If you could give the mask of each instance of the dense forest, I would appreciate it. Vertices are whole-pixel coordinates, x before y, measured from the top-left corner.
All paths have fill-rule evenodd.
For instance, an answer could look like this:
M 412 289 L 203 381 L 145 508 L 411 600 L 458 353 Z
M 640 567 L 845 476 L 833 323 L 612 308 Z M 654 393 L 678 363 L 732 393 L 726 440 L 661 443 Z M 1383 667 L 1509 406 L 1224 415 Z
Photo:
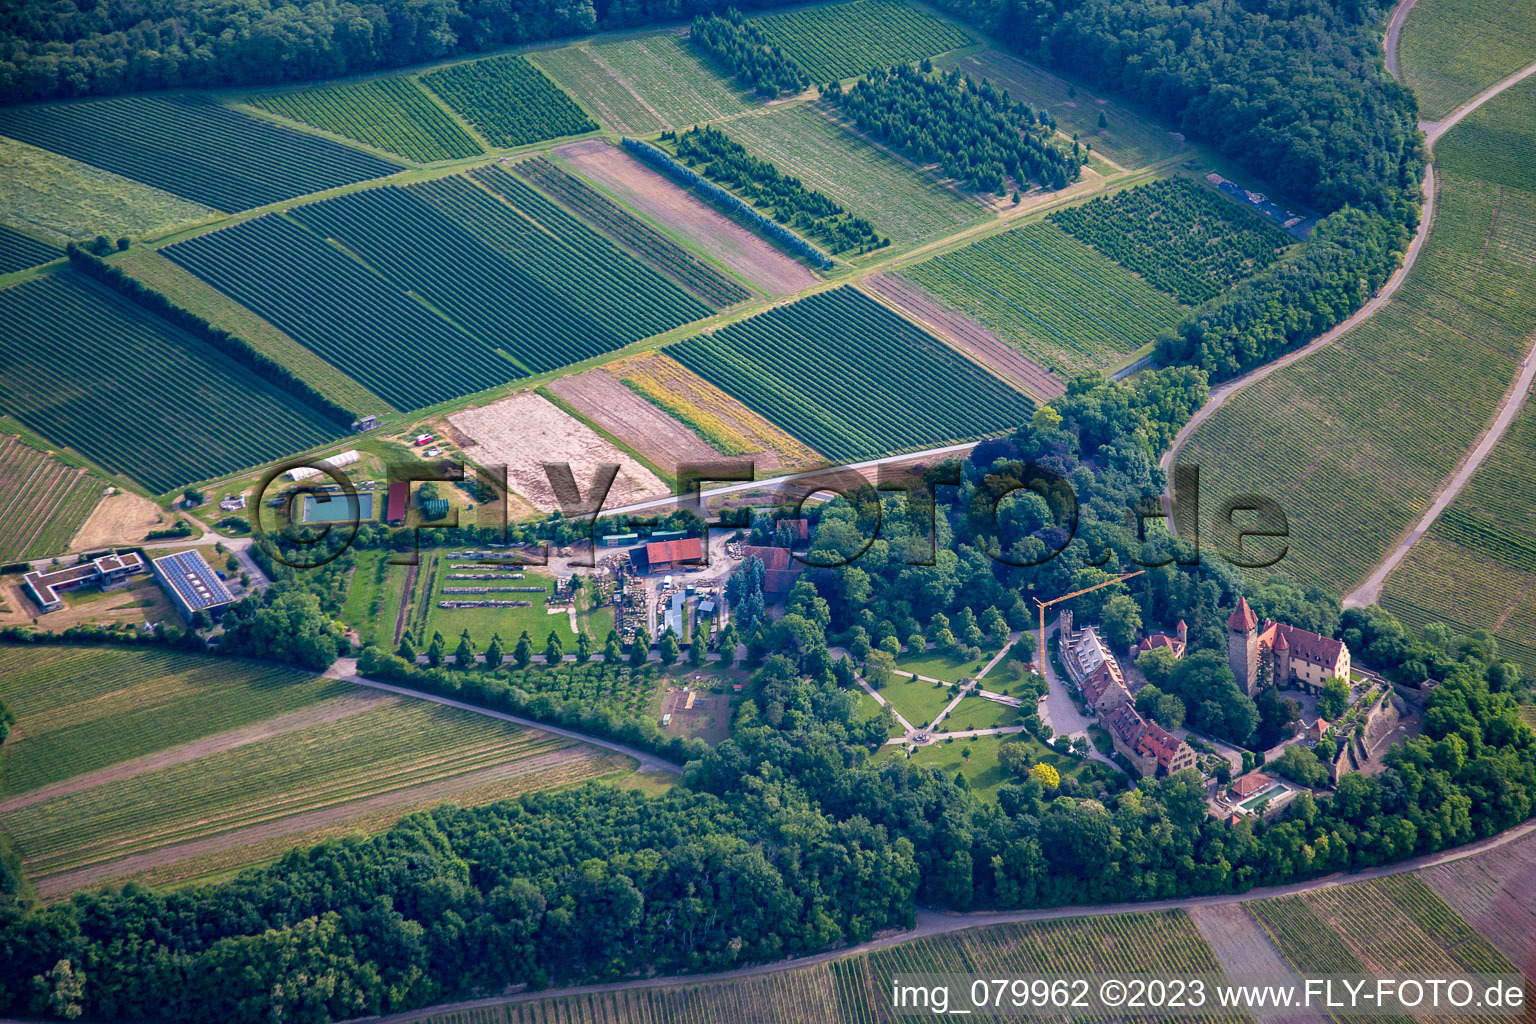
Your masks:
M 978 191 L 1002 193 L 1008 177 L 1021 184 L 1032 178 L 1055 190 L 1075 181 L 1086 156 L 1075 141 L 1069 149 L 1057 139 L 1048 115 L 1016 102 L 984 80 L 979 84 L 956 72 L 928 73 L 900 64 L 884 72 L 868 74 L 845 90 L 835 81 L 824 88 L 823 97 L 851 117 L 858 127 L 902 151 L 920 164 L 938 164 L 945 176 L 962 180 Z
M 859 721 L 849 662 L 830 654 L 829 639 L 848 646 L 944 618 L 962 641 L 1012 612 L 1022 588 L 1088 580 L 1139 557 L 1148 573 L 1090 596 L 1092 602 L 1130 602 L 1149 625 L 1186 618 L 1197 671 L 1174 683 L 1190 704 L 1216 700 L 1233 679 L 1225 664 L 1223 621 L 1245 584 L 1234 569 L 1165 537 L 1143 543 L 1123 520 L 1164 487 L 1155 459 L 1207 393 L 1203 372 L 1180 368 L 1144 373 L 1133 384 L 1084 379 L 1010 437 L 980 445 L 966 461 L 932 468 L 930 501 L 859 489 L 811 511 L 815 556 L 831 564 L 862 548 L 875 514 L 883 527 L 865 556 L 796 585 L 779 620 L 760 620 L 747 640 L 754 671 L 730 740 L 692 753 L 680 787 L 657 799 L 600 786 L 414 815 L 380 837 L 329 842 L 216 885 L 165 894 L 134 887 L 84 894 L 42 909 L 0 908 L 0 1012 L 232 1021 L 284 1020 L 317 1022 L 412 1007 L 522 982 L 542 985 L 660 971 L 706 970 L 836 946 L 911 923 L 915 903 L 965 910 L 1220 893 L 1383 863 L 1483 837 L 1530 817 L 1536 792 L 1536 737 L 1517 714 L 1518 670 L 1500 660 L 1492 638 L 1431 628 L 1416 640 L 1379 609 L 1340 611 L 1334 598 L 1277 581 L 1247 590 L 1256 609 L 1343 636 L 1366 662 L 1398 678 L 1444 680 L 1429 700 L 1424 733 L 1391 752 L 1380 776 L 1347 775 L 1332 796 L 1298 798 L 1278 821 L 1230 824 L 1209 816 L 1199 778 L 1062 780 L 1056 789 L 1016 771 L 992 804 L 974 796 L 961 777 L 871 755 L 882 734 Z M 508 669 L 425 670 L 377 653 L 375 664 L 483 701 Z M 322 570 L 313 600 L 329 605 L 344 588 L 345 572 Z
M 853 216 L 825 195 L 806 187 L 798 178 L 781 173 L 773 163 L 755 158 L 720 130 L 704 125 L 673 136 L 678 158 L 710 179 L 725 186 L 755 206 L 770 211 L 773 219 L 823 246 L 835 254 L 850 251 L 863 253 L 888 245 L 890 240 L 881 238 L 868 221 Z
M 740 11 L 733 7 L 724 14 L 695 17 L 690 30 L 690 40 L 713 57 L 742 84 L 763 96 L 774 97 L 784 93 L 798 93 L 810 85 L 809 75 L 776 45 L 769 43 L 762 31 L 744 18 Z

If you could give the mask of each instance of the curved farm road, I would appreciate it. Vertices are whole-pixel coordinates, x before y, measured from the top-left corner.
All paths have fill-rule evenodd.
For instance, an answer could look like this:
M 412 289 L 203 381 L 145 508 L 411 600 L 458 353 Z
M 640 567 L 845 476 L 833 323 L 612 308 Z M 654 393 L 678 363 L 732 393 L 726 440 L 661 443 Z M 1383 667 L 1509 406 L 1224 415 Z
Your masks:
M 1343 607 L 1359 607 L 1375 602 L 1386 579 L 1470 479 L 1508 429 L 1536 378 L 1536 338 L 1516 380 L 1500 403 L 1483 435 L 1449 478 L 1442 483 L 1429 510 L 1358 588 L 1344 597 Z M 1209 401 L 1183 427 L 1159 463 L 1166 473 L 1189 436 L 1236 392 L 1330 344 L 1378 311 L 1395 293 L 1415 263 L 1432 226 L 1436 195 L 1433 165 L 1426 167 L 1424 190 L 1426 198 L 1419 227 L 1405 255 L 1404 262 L 1378 294 L 1352 316 L 1303 347 L 1212 389 Z M 1430 146 L 1455 125 L 1497 95 L 1536 74 L 1536 63 L 1532 63 L 1473 97 L 1441 121 L 1419 123 Z M 1396 75 L 1396 44 L 1402 21 L 1416 0 L 1404 0 L 1392 17 L 1388 33 L 1388 63 Z M 1171 523 L 1171 494 L 1165 493 L 1163 499 Z
M 360 1018 L 380 1024 L 400 1024 L 422 1020 L 442 1014 L 553 997 L 707 982 L 795 969 L 932 936 L 995 924 L 1026 922 L 1229 905 L 1252 900 L 1299 893 L 1400 874 L 1466 859 L 1510 844 L 1536 833 L 1536 819 L 1481 841 L 1438 853 L 1352 874 L 1334 874 L 1304 882 L 1252 890 L 1241 894 L 1227 894 L 1177 899 L 1015 911 L 962 913 L 918 910 L 916 928 L 865 943 L 805 957 L 706 974 L 668 976 L 546 990 L 433 1006 L 381 1017 Z

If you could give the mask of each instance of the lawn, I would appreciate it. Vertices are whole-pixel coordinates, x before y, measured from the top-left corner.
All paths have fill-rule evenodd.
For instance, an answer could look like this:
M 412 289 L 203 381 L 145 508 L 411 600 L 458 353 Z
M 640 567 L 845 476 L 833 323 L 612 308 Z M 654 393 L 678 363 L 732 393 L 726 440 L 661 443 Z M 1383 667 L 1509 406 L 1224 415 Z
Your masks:
M 798 177 L 808 188 L 826 195 L 854 215 L 866 219 L 898 246 L 953 231 L 991 216 L 975 199 L 939 183 L 937 179 L 887 150 L 834 122 L 818 104 L 800 104 L 775 108 L 759 116 L 730 121 L 727 133 L 753 156 L 774 163 L 781 172 Z
M 1086 761 L 1055 753 L 1031 737 L 1018 734 L 946 740 L 920 747 L 910 758 L 914 763 L 935 768 L 950 777 L 958 770 L 964 775 L 972 790 L 987 800 L 995 800 L 998 789 L 1003 785 L 1017 780 L 1010 778 L 1000 764 L 1000 752 L 1005 744 L 1023 744 L 1029 749 L 1032 763 L 1043 763 L 1056 767 L 1063 777 L 1081 777 L 1092 770 Z M 898 745 L 882 748 L 879 757 L 897 757 L 906 756 Z
M 1230 495 L 1260 493 L 1279 497 L 1289 522 L 1289 553 L 1278 567 L 1303 581 L 1346 592 L 1374 567 L 1403 533 L 1421 517 L 1431 498 L 1473 444 L 1515 376 L 1536 331 L 1536 267 L 1529 258 L 1536 229 L 1536 123 L 1529 118 L 1536 82 L 1530 80 L 1494 99 L 1443 137 L 1436 147 L 1439 198 L 1431 232 L 1411 273 L 1388 305 L 1339 341 L 1235 394 L 1192 436 L 1179 461 L 1200 466 L 1203 499 L 1216 509 Z
M 992 651 L 986 652 L 976 660 L 961 660 L 932 649 L 920 655 L 907 654 L 898 658 L 896 662 L 897 669 L 902 672 L 913 673 L 948 682 L 957 682 L 962 678 L 975 678 L 996 653 Z
M 859 700 L 856 716 L 857 722 L 863 722 L 879 716 L 884 712 L 884 707 L 872 696 L 861 688 L 858 692 Z M 887 736 L 893 738 L 904 734 L 900 724 L 893 720 Z
M 977 696 L 965 697 L 940 724 L 940 730 L 952 733 L 970 730 L 995 728 L 1019 725 L 1025 716 L 1032 709 L 1015 707 Z
M 527 630 L 536 653 L 542 652 L 550 631 L 556 631 L 567 649 L 573 649 L 576 633 L 570 629 L 569 616 L 563 609 L 555 616 L 546 609 L 546 598 L 554 589 L 554 579 L 527 568 L 522 579 L 474 581 L 446 579 L 449 574 L 474 573 L 478 570 L 451 569 L 447 551 L 423 554 L 421 572 L 431 575 L 426 625 L 417 635 L 417 650 L 424 650 L 434 631 L 440 631 L 447 641 L 448 652 L 452 653 L 462 632 L 468 630 L 476 650 L 482 652 L 497 632 L 501 635 L 504 650 L 509 656 L 521 633 Z M 441 600 L 482 600 L 531 600 L 534 606 L 526 608 L 490 608 L 444 609 L 437 606 Z M 543 593 L 443 594 L 443 587 L 543 587 Z M 607 636 L 605 629 L 598 641 Z
M 930 723 L 955 696 L 950 686 L 919 680 L 915 681 L 906 675 L 899 675 L 879 692 L 909 723 L 919 728 Z
M 349 685 L 278 666 L 152 649 L 0 646 L 0 695 L 18 718 L 17 731 L 3 747 L 3 793 L 13 795 L 315 703 L 351 689 Z

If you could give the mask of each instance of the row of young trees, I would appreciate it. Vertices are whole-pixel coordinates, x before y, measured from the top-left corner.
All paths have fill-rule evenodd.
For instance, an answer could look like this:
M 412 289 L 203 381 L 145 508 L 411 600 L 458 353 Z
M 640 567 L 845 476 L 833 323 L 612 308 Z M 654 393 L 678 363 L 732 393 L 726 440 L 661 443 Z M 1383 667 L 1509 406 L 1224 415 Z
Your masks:
M 1075 141 L 1069 148 L 1056 139 L 1048 117 L 1014 101 L 986 80 L 978 84 L 957 72 L 926 73 L 931 66 L 925 60 L 922 71 L 905 64 L 866 75 L 845 90 L 835 81 L 823 89 L 823 97 L 849 115 L 860 128 L 904 151 L 920 164 L 938 163 L 947 177 L 958 178 L 979 191 L 1002 193 L 1009 177 L 1020 183 L 1035 178 L 1051 189 L 1060 189 L 1076 180 L 1086 156 Z
M 798 93 L 810 86 L 810 79 L 804 70 L 777 45 L 770 43 L 761 29 L 746 20 L 737 8 L 731 7 L 723 14 L 701 15 L 695 18 L 690 29 L 690 39 L 729 70 L 739 82 L 766 97 L 775 97 L 783 93 Z
M 805 186 L 797 177 L 783 174 L 769 161 L 756 159 L 718 128 L 696 126 L 672 137 L 679 157 L 690 169 L 701 166 L 704 176 L 726 186 L 752 204 L 771 211 L 773 219 L 827 247 L 833 253 L 852 251 L 863 253 L 889 245 L 889 239 L 880 237 L 870 222 L 852 215 L 825 195 Z

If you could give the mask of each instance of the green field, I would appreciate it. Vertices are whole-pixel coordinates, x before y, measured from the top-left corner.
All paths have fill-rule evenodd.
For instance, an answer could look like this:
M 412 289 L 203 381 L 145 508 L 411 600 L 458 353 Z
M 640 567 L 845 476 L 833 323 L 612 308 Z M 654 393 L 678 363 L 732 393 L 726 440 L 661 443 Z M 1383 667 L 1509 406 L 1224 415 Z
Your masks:
M 1387 579 L 1379 603 L 1404 621 L 1413 633 L 1432 620 L 1454 625 L 1460 632 L 1491 628 L 1499 642 L 1501 656 L 1520 663 L 1528 675 L 1536 676 L 1536 572 L 1536 497 L 1531 488 L 1536 476 L 1536 406 L 1527 405 L 1464 489 Z
M 637 95 L 646 108 L 658 114 L 670 127 L 681 128 L 742 113 L 752 108 L 741 92 L 726 82 L 688 45 L 675 35 L 669 33 L 646 36 L 592 46 L 591 51 L 597 61 L 608 68 Z
M 528 631 L 534 654 L 541 654 L 551 631 L 556 632 L 567 649 L 574 651 L 576 632 L 571 629 L 569 614 L 562 608 L 558 614 L 550 614 L 546 604 L 547 596 L 554 591 L 554 581 L 551 577 L 526 570 L 522 579 L 476 581 L 472 579 L 450 580 L 448 576 L 454 574 L 476 575 L 477 569 L 453 569 L 447 551 L 423 556 L 411 620 L 418 653 L 424 653 L 434 632 L 441 632 L 446 639 L 448 655 L 452 655 L 463 631 L 468 630 L 475 650 L 482 653 L 495 634 L 500 633 L 504 652 L 509 658 L 521 632 Z M 529 600 L 532 608 L 488 608 L 444 609 L 437 606 L 442 600 L 474 600 L 478 597 L 500 600 Z M 443 587 L 543 587 L 543 593 L 443 594 Z M 600 646 L 606 637 L 606 632 L 592 638 Z
M 1398 42 L 1402 79 L 1414 92 L 1424 118 L 1439 120 L 1483 90 L 1536 59 L 1536 0 L 1426 0 L 1415 5 L 1405 19 Z
M 896 659 L 896 666 L 900 671 L 918 674 L 954 683 L 964 677 L 975 678 L 991 659 L 996 651 L 987 651 L 980 658 L 968 661 L 954 658 L 934 650 L 916 654 L 906 654 Z
M 515 165 L 516 172 L 593 225 L 627 247 L 630 251 L 710 304 L 718 308 L 746 299 L 752 294 L 744 287 L 728 278 L 578 178 L 565 172 L 545 158 L 540 157 Z
M 117 294 L 70 270 L 0 291 L 0 405 L 29 428 L 161 493 L 183 484 L 228 473 L 320 444 L 342 429 L 207 345 Z M 132 352 L 133 374 L 122 373 L 124 352 Z
M 898 673 L 894 679 L 879 691 L 882 697 L 904 718 L 915 727 L 921 728 L 931 723 L 956 695 L 950 687 L 919 679 L 914 681 L 909 674 Z
M 576 97 L 604 125 L 625 135 L 636 136 L 652 135 L 667 128 L 667 124 L 658 114 L 647 108 L 633 91 L 600 62 L 591 48 L 583 44 L 555 50 L 541 51 L 529 54 L 528 59 L 570 94 Z
M 236 212 L 392 173 L 399 167 L 367 153 L 312 135 L 295 131 L 222 106 L 196 95 L 120 97 L 76 103 L 0 108 L 0 134 L 61 154 L 225 212 Z
M 247 100 L 250 104 L 294 120 L 338 134 L 416 162 L 422 163 L 480 155 L 482 148 L 410 78 L 399 76 L 282 93 L 256 95 Z
M 8 138 L 0 138 L 0 223 L 25 230 L 61 246 L 69 240 L 86 240 L 101 234 L 113 240 L 125 236 L 137 240 L 181 224 L 199 221 L 217 214 L 216 210 L 130 179 Z
M 425 702 L 391 700 L 359 713 L 18 808 L 6 814 L 5 829 L 22 854 L 29 876 L 36 880 L 74 868 L 329 807 L 347 811 L 342 805 L 551 754 L 574 744 L 568 740 L 521 728 L 479 715 Z M 573 759 L 559 758 L 546 773 L 535 760 L 528 766 L 548 784 L 595 775 L 595 763 L 611 771 L 607 758 L 596 763 L 580 750 Z
M 1099 197 L 1052 213 L 1048 219 L 1061 229 L 1092 246 L 1163 291 L 1190 305 L 1198 305 L 1274 262 L 1295 240 L 1270 220 L 1244 210 L 1219 193 L 1188 178 L 1174 177 Z
M 14 795 L 230 729 L 237 728 L 353 690 L 350 685 L 279 666 L 150 649 L 0 646 L 0 695 L 17 716 L 17 731 L 3 747 L 3 793 Z
M 78 468 L 59 461 L 11 436 L 0 435 L 0 563 L 55 554 L 67 549 L 70 540 L 100 500 L 105 486 L 100 479 Z
M 940 724 L 944 731 L 952 733 L 976 729 L 986 729 L 1019 725 L 1029 709 L 1022 709 L 977 696 L 971 696 L 965 698 Z
M 249 309 L 399 409 L 414 409 L 498 384 L 520 375 L 519 368 L 362 264 L 287 216 L 270 214 L 160 249 L 160 253 Z
M 1173 299 L 1050 223 L 1038 222 L 978 242 L 903 270 L 900 274 L 968 314 L 1044 366 L 1068 375 L 1103 369 L 1175 325 L 1185 312 Z
M 909 63 L 971 44 L 971 38 L 956 25 L 896 0 L 852 0 L 846 3 L 810 6 L 791 11 L 765 15 L 752 20 L 771 43 L 777 45 L 817 83 L 845 79 L 900 63 Z
M 1529 81 L 1490 102 L 1442 138 L 1436 148 L 1440 192 L 1431 233 L 1414 268 L 1389 304 L 1338 342 L 1234 394 L 1192 437 L 1179 459 L 1201 466 L 1202 499 L 1218 503 L 1238 493 L 1265 493 L 1280 499 L 1289 521 L 1289 555 L 1277 567 L 1305 581 L 1346 592 L 1381 559 L 1401 534 L 1420 518 L 1435 492 L 1472 445 L 1515 376 L 1536 332 L 1536 267 L 1529 258 L 1536 233 L 1536 120 L 1530 116 L 1536 81 Z
M 585 133 L 596 128 L 574 102 L 521 56 L 511 55 L 457 64 L 423 76 L 420 80 L 496 147 L 513 147 L 544 140 Z
M 1188 147 L 1165 126 L 1128 109 L 1115 99 L 1091 95 L 1086 89 L 1076 89 L 1066 81 L 1016 57 L 992 48 L 971 55 L 948 57 L 934 63 L 943 70 L 955 69 L 977 80 L 986 79 L 1001 89 L 1006 89 L 1014 100 L 1029 104 L 1038 111 L 1046 108 L 1065 134 L 1076 135 L 1096 153 L 1125 168 L 1137 168 L 1165 159 Z M 1108 126 L 1099 128 L 1097 116 L 1103 112 Z
M 587 994 L 528 998 L 516 1002 L 443 1011 L 421 1017 L 423 1024 L 706 1024 L 738 1019 L 786 1024 L 890 1024 L 939 1016 L 930 1011 L 897 1013 L 890 1004 L 894 978 L 928 974 L 992 978 L 1011 978 L 1068 973 L 1165 974 L 1183 976 L 1221 971 L 1215 956 L 1187 913 L 1173 912 L 1122 914 L 1015 924 L 985 925 L 904 942 L 824 962 L 705 982 L 681 979 L 669 985 L 625 987 Z M 1212 1013 L 1183 1018 L 1203 1024 L 1244 1019 Z M 975 1013 L 969 1019 L 990 1022 L 1020 1017 Z
M 547 695 L 557 700 L 575 702 L 588 709 L 606 714 L 636 719 L 656 718 L 664 684 L 676 685 L 676 680 L 668 681 L 659 663 L 652 662 L 640 669 L 594 662 L 583 665 L 565 663 L 552 671 L 537 667 L 527 670 L 516 670 L 511 673 L 510 685 L 534 695 Z M 537 646 L 541 652 L 546 629 Z
M 864 218 L 899 245 L 947 233 L 990 216 L 981 203 L 943 184 L 882 147 L 868 141 L 825 116 L 818 105 L 798 104 L 773 109 L 761 115 L 730 122 L 729 135 L 753 156 L 774 164 L 784 173 L 797 177 L 810 189 L 823 193 L 857 217 Z
M 394 410 L 387 402 L 264 319 L 198 277 L 165 257 L 159 250 L 136 248 L 113 260 L 115 265 L 141 283 L 165 296 L 178 306 L 196 314 L 214 326 L 243 338 L 259 351 L 286 366 L 322 394 L 343 407 L 361 414 L 386 414 Z
M 395 647 L 395 629 L 404 595 L 407 566 L 389 564 L 387 551 L 360 551 L 355 554 L 355 566 L 341 614 L 342 621 L 357 629 L 364 643 L 371 643 L 389 650 Z
M 930 335 L 850 287 L 822 293 L 667 347 L 666 353 L 819 451 L 833 458 L 868 458 L 895 451 L 925 448 L 1011 429 L 1032 415 L 1033 404 Z
M 64 256 L 63 250 L 0 224 L 0 274 L 6 274 L 46 263 Z

